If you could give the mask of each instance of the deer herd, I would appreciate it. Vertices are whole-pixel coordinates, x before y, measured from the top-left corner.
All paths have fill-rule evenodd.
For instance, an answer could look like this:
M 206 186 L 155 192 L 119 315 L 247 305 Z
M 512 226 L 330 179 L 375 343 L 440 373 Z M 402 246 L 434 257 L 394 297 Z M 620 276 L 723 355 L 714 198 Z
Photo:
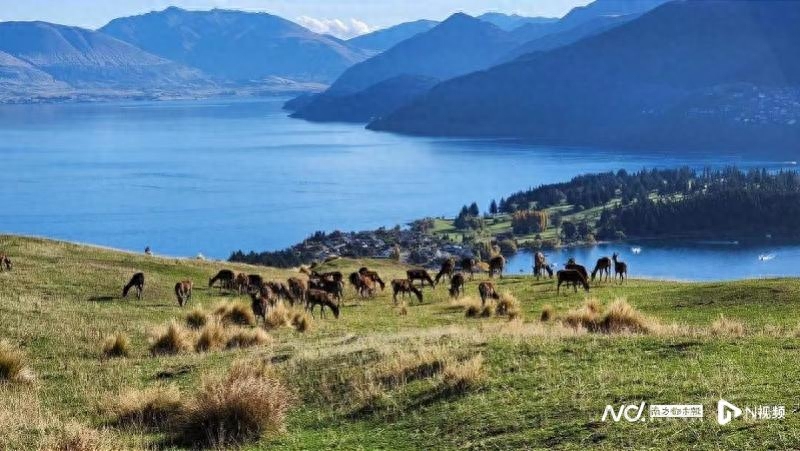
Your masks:
M 275 306 L 278 301 L 285 301 L 292 305 L 298 304 L 313 314 L 318 305 L 322 317 L 326 309 L 330 310 L 335 318 L 339 317 L 345 290 L 345 277 L 340 271 L 322 272 L 301 268 L 300 270 L 306 277 L 290 277 L 285 281 L 265 281 L 261 275 L 238 273 L 224 268 L 208 280 L 208 287 L 232 291 L 241 295 L 246 293 L 251 297 L 253 314 L 264 319 L 269 309 Z M 398 304 L 398 295 L 404 297 L 413 295 L 419 303 L 423 303 L 423 290 L 426 284 L 432 289 L 445 280 L 449 281 L 449 296 L 457 298 L 465 293 L 467 277 L 472 280 L 480 265 L 476 258 L 468 257 L 457 262 L 454 258 L 445 259 L 434 277 L 424 268 L 407 269 L 405 279 L 394 279 L 390 281 L 393 303 Z M 563 284 L 572 285 L 575 292 L 581 287 L 589 292 L 590 282 L 610 281 L 612 267 L 614 281 L 625 282 L 628 274 L 627 264 L 619 259 L 619 255 L 615 252 L 611 258 L 605 257 L 598 259 L 590 277 L 586 268 L 571 259 L 564 265 L 564 269 L 555 272 L 558 294 Z M 359 298 L 370 298 L 386 288 L 386 284 L 377 271 L 363 267 L 348 276 L 348 280 Z M 186 305 L 192 299 L 193 283 L 190 279 L 175 283 L 174 291 L 179 307 Z M 136 272 L 122 290 L 123 299 L 134 289 L 137 299 L 142 299 L 145 283 L 145 273 Z M 543 253 L 537 252 L 534 257 L 534 275 L 538 281 L 545 273 L 552 279 L 554 272 L 552 265 L 548 264 Z M 478 284 L 478 293 L 483 304 L 488 299 L 500 299 L 498 293 L 492 281 L 483 281 Z M 488 261 L 488 275 L 491 280 L 496 274 L 502 279 L 506 262 L 503 256 L 497 255 Z M 0 252 L 0 271 L 12 271 L 12 261 L 6 254 Z

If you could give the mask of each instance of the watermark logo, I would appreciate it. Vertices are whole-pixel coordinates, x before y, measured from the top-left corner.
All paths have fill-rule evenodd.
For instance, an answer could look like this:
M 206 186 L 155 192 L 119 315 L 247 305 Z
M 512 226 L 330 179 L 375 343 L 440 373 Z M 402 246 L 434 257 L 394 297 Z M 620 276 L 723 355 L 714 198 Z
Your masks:
M 720 399 L 717 404 L 717 422 L 721 425 L 725 425 L 729 423 L 734 419 L 740 417 L 742 414 L 742 410 L 738 407 L 734 405 L 723 399 Z
M 646 403 L 642 402 L 640 405 L 630 404 L 626 405 L 624 404 L 619 406 L 618 410 L 615 411 L 614 405 L 606 405 L 601 421 L 607 422 L 609 415 L 614 422 L 618 422 L 624 419 L 629 422 L 633 422 L 644 421 L 643 414 L 645 410 Z

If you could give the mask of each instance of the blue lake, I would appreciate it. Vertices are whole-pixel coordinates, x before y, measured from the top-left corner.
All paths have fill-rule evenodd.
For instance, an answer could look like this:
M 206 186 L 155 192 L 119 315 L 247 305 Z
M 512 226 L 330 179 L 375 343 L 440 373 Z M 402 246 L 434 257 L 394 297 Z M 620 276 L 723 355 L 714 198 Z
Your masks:
M 28 105 L 0 106 L 0 164 L 3 187 L 0 191 L 0 231 L 51 237 L 141 251 L 147 244 L 160 254 L 179 256 L 205 255 L 224 259 L 234 250 L 263 250 L 284 248 L 319 230 L 359 230 L 402 224 L 420 217 L 456 214 L 462 204 L 476 201 L 485 209 L 491 200 L 539 184 L 564 181 L 580 173 L 687 165 L 699 167 L 735 164 L 744 167 L 795 168 L 783 158 L 752 160 L 713 151 L 676 157 L 677 153 L 546 147 L 515 142 L 417 138 L 370 132 L 355 124 L 315 124 L 287 118 L 281 107 L 283 99 L 263 99 L 97 104 Z M 643 252 L 630 258 L 635 275 L 693 279 L 716 278 L 718 266 L 733 259 L 749 262 L 736 271 L 736 277 L 800 272 L 800 246 L 771 247 L 770 243 L 751 246 L 708 247 L 668 242 L 652 248 L 642 243 Z M 679 261 L 704 261 L 702 268 L 686 274 L 674 262 Z M 511 262 L 515 271 L 530 270 L 529 256 L 523 254 Z M 585 262 L 605 249 L 574 250 Z M 774 260 L 760 261 L 758 255 L 775 253 Z

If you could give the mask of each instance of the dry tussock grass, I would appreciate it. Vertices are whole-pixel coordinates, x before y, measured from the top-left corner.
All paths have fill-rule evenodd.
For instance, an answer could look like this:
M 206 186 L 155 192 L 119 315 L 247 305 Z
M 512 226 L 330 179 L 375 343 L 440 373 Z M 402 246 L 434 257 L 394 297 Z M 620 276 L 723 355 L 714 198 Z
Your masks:
M 256 318 L 250 306 L 239 302 L 226 302 L 217 305 L 213 313 L 225 324 L 233 324 L 245 326 L 256 326 Z
M 450 391 L 458 393 L 462 393 L 476 388 L 483 384 L 487 378 L 487 374 L 483 365 L 484 361 L 482 354 L 479 354 L 471 358 L 463 361 L 449 361 L 444 367 L 442 374 L 442 381 L 445 387 Z
M 114 419 L 114 424 L 122 426 L 151 428 L 161 426 L 173 418 L 179 413 L 182 406 L 180 393 L 176 386 L 158 386 L 140 390 L 130 390 L 120 394 L 117 399 L 111 402 L 110 412 Z
M 305 311 L 295 311 L 292 315 L 291 323 L 295 330 L 299 332 L 304 333 L 310 331 L 313 323 L 311 318 L 309 314 Z
M 236 330 L 229 332 L 226 344 L 226 348 L 244 348 L 263 345 L 272 342 L 272 337 L 263 330 L 259 328 L 245 329 L 239 328 Z
M 0 383 L 6 382 L 27 383 L 33 382 L 36 379 L 34 374 L 28 365 L 27 358 L 23 352 L 11 344 L 5 341 L 0 341 Z
M 121 449 L 115 444 L 111 435 L 108 431 L 102 431 L 91 428 L 83 424 L 73 421 L 61 425 L 57 425 L 57 429 L 48 436 L 42 448 L 51 451 L 108 451 Z
M 737 320 L 725 318 L 722 314 L 720 317 L 713 322 L 710 327 L 710 334 L 714 336 L 737 337 L 745 336 L 746 329 L 743 323 Z
M 281 433 L 285 428 L 285 418 L 294 396 L 277 376 L 271 367 L 264 362 L 237 362 L 232 366 L 227 375 L 220 377 L 207 377 L 192 398 L 188 400 L 178 420 L 177 441 L 187 446 L 202 447 L 227 448 L 244 445 L 267 435 Z
M 173 320 L 166 326 L 156 330 L 151 335 L 151 340 L 150 351 L 153 356 L 168 355 L 173 355 L 185 352 L 191 349 L 191 338 L 188 333 L 182 325 Z
M 291 324 L 291 312 L 282 301 L 279 301 L 271 308 L 266 316 L 265 325 L 268 329 L 275 329 L 288 326 Z
M 569 311 L 563 320 L 564 324 L 576 329 L 582 328 L 594 333 L 614 334 L 623 333 L 647 333 L 651 331 L 658 325 L 656 321 L 643 315 L 624 300 L 618 298 L 605 311 L 602 305 L 595 299 L 590 299 L 581 308 Z
M 186 325 L 190 328 L 194 329 L 198 329 L 204 326 L 208 322 L 210 317 L 209 313 L 202 309 L 197 307 L 196 307 L 186 314 Z
M 506 315 L 510 316 L 515 315 L 515 317 L 519 315 L 520 309 L 520 303 L 510 292 L 506 291 L 500 294 L 500 299 L 497 301 L 495 310 L 497 315 Z
M 551 304 L 547 304 L 542 307 L 542 311 L 540 317 L 540 321 L 543 322 L 547 322 L 555 318 L 555 309 Z
M 228 339 L 227 338 L 227 332 L 223 323 L 216 319 L 213 319 L 206 323 L 200 331 L 196 341 L 194 347 L 197 352 L 203 352 L 216 350 L 220 350 L 226 347 Z
M 130 340 L 126 334 L 120 332 L 109 336 L 105 339 L 102 348 L 102 355 L 107 358 L 124 357 L 128 357 L 130 354 Z

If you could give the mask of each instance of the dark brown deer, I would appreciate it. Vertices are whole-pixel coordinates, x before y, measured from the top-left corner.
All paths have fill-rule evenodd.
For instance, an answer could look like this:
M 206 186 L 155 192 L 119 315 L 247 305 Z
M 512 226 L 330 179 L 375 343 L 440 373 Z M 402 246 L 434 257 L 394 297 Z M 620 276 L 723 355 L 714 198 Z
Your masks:
M 10 258 L 5 254 L 4 253 L 0 253 L 0 273 L 4 270 L 12 271 L 12 262 Z
M 493 278 L 496 271 L 498 273 L 500 278 L 503 279 L 503 272 L 505 265 L 505 259 L 501 254 L 490 259 L 489 264 L 489 274 L 490 278 Z
M 135 288 L 136 290 L 137 299 L 141 300 L 143 293 L 145 278 L 144 274 L 142 272 L 138 272 L 133 275 L 128 284 L 124 286 L 122 293 L 122 297 L 126 298 L 131 288 Z
M 243 273 L 238 273 L 234 281 L 234 286 L 240 295 L 247 292 L 248 282 L 247 276 Z
M 266 316 L 269 309 L 269 302 L 268 297 L 265 297 L 263 292 L 259 291 L 251 291 L 249 292 L 251 299 L 251 308 L 256 318 L 261 318 L 265 326 L 266 324 Z
M 429 283 L 431 287 L 435 287 L 435 283 L 428 272 L 423 269 L 410 269 L 406 271 L 407 275 L 407 279 L 413 283 L 416 279 L 421 281 L 421 286 L 424 287 L 425 285 L 425 281 Z
M 264 280 L 262 276 L 257 274 L 249 274 L 247 277 L 247 285 L 248 291 L 259 291 L 264 284 Z
M 336 281 L 330 278 L 311 278 L 308 284 L 309 289 L 314 289 L 324 291 L 332 295 L 340 304 L 343 298 L 344 284 L 342 281 Z
M 397 295 L 400 294 L 406 296 L 410 293 L 414 294 L 417 298 L 420 303 L 423 303 L 423 295 L 422 291 L 415 287 L 411 281 L 407 279 L 395 279 L 391 281 L 391 285 L 393 290 L 393 298 L 394 304 L 397 304 Z
M 315 306 L 320 305 L 321 317 L 324 317 L 325 306 L 329 308 L 337 319 L 339 318 L 340 309 L 334 301 L 333 295 L 325 291 L 314 289 L 308 289 L 306 297 L 306 310 L 310 311 L 313 318 Z
M 306 292 L 307 288 L 305 281 L 299 278 L 295 277 L 290 277 L 287 281 L 289 287 L 289 291 L 291 295 L 292 305 L 294 305 L 294 302 L 305 303 Z
M 485 305 L 486 298 L 490 298 L 499 301 L 500 297 L 495 288 L 492 282 L 485 281 L 480 283 L 478 287 L 479 294 L 481 298 L 482 305 Z
M 606 276 L 606 281 L 610 280 L 610 276 L 612 260 L 607 257 L 602 257 L 597 260 L 596 265 L 591 274 L 591 281 L 595 280 L 597 274 L 599 273 L 599 281 L 602 282 L 604 273 Z
M 454 298 L 458 298 L 463 292 L 465 281 L 463 274 L 457 273 L 451 276 L 450 282 L 450 286 L 449 291 L 450 296 Z
M 344 280 L 343 274 L 339 271 L 335 271 L 329 272 L 319 273 L 315 271 L 311 271 L 310 277 L 325 280 L 336 282 L 343 282 Z
M 621 285 L 627 277 L 628 271 L 628 267 L 626 263 L 618 259 L 618 254 L 614 253 L 612 258 L 614 265 L 614 271 L 615 273 L 614 278 L 616 282 L 617 276 L 619 276 Z
M 176 283 L 176 284 L 174 289 L 179 306 L 182 307 L 191 300 L 193 288 L 193 283 L 189 279 Z
M 477 259 L 470 257 L 466 257 L 461 260 L 460 264 L 462 272 L 469 273 L 471 281 L 473 279 L 475 270 L 477 266 Z
M 220 282 L 219 286 L 220 290 L 225 289 L 230 289 L 233 287 L 235 278 L 233 271 L 226 269 L 224 269 L 219 271 L 216 275 L 209 280 L 209 288 L 213 287 L 216 282 Z
M 570 258 L 565 266 L 565 269 L 570 270 L 575 270 L 581 273 L 584 278 L 588 281 L 589 279 L 589 275 L 585 267 L 576 263 L 574 259 Z
M 448 280 L 452 278 L 455 267 L 455 263 L 456 263 L 454 258 L 449 258 L 444 260 L 441 265 L 440 270 L 437 274 L 434 279 L 434 284 L 438 284 L 440 280 L 444 277 L 448 277 Z
M 263 284 L 268 286 L 275 296 L 279 299 L 291 302 L 293 306 L 293 301 L 289 287 L 285 283 L 278 281 L 268 281 Z
M 588 292 L 590 288 L 586 278 L 580 271 L 573 269 L 565 269 L 557 272 L 557 278 L 558 282 L 557 289 L 557 293 L 560 293 L 560 288 L 563 283 L 571 283 L 576 293 L 578 284 L 582 285 L 584 289 Z
M 374 293 L 376 284 L 371 277 L 360 272 L 354 272 L 350 274 L 349 279 L 350 282 L 356 290 L 358 294 L 361 298 L 372 296 Z

